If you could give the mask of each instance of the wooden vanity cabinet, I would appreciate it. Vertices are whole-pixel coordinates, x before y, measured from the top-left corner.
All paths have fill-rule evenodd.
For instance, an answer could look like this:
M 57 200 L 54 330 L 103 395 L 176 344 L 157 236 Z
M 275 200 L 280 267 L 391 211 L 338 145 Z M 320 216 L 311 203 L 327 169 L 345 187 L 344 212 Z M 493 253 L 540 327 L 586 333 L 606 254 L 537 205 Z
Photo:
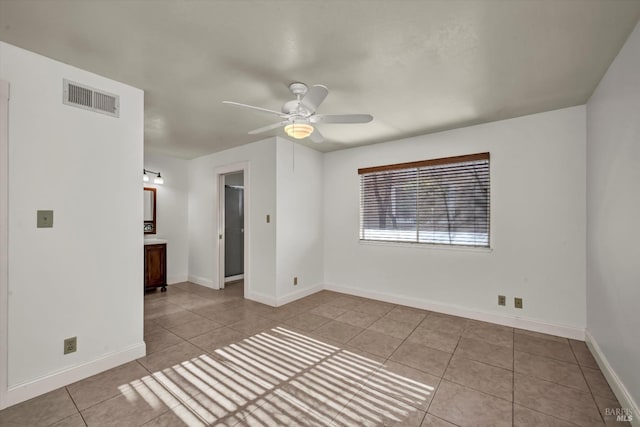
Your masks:
M 145 255 L 144 258 L 144 291 L 161 287 L 162 292 L 166 292 L 166 244 L 162 243 L 163 244 L 149 244 L 144 246 Z

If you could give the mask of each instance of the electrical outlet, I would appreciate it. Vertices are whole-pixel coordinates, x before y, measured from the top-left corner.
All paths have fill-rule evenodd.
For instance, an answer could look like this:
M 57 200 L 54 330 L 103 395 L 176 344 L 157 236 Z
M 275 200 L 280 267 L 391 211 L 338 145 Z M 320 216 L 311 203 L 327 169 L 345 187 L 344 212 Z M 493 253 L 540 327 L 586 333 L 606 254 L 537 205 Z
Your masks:
M 298 283 L 298 279 L 299 278 L 295 277 L 293 279 L 293 284 L 295 287 Z
M 522 309 L 523 307 L 523 302 L 522 298 L 517 297 L 515 298 L 514 299 L 514 304 L 515 308 Z
M 498 305 L 502 306 L 506 306 L 506 297 L 503 295 L 498 295 Z
M 38 210 L 37 213 L 37 228 L 49 228 L 53 227 L 53 210 Z
M 71 353 L 76 352 L 77 348 L 77 337 L 72 337 L 64 340 L 64 353 L 65 355 Z

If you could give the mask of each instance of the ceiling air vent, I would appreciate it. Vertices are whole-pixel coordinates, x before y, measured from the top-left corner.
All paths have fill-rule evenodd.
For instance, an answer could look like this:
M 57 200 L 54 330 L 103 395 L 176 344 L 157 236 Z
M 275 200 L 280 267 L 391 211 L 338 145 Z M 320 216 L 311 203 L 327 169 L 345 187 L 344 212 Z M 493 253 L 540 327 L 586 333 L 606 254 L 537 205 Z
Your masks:
M 80 84 L 64 79 L 63 82 L 63 103 L 92 111 L 109 115 L 115 117 L 119 117 L 119 96 L 95 89 L 85 85 Z

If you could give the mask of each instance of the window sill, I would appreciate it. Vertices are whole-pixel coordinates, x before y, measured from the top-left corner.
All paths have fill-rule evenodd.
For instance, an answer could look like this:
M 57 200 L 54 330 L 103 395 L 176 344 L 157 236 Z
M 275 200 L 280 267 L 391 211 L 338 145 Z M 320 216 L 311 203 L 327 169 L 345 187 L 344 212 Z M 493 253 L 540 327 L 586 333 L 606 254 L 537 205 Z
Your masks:
M 416 249 L 437 250 L 459 252 L 489 253 L 493 252 L 493 248 L 465 246 L 451 245 L 446 245 L 423 243 L 400 242 L 386 241 L 365 240 L 359 239 L 359 244 L 364 245 L 373 246 L 399 247 Z

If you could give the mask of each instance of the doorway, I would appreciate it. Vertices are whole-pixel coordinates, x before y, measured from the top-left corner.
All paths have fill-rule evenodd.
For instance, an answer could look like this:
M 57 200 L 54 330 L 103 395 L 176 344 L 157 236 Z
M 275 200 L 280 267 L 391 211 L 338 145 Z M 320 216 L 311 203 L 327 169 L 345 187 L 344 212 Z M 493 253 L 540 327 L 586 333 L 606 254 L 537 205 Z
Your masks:
M 217 208 L 218 225 L 217 240 L 218 289 L 228 288 L 226 292 L 244 296 L 248 295 L 250 287 L 249 235 L 249 204 L 250 198 L 248 161 L 217 168 L 216 173 L 218 194 L 217 199 L 218 210 Z
M 224 175 L 224 199 L 225 197 L 224 209 L 224 287 L 233 284 L 237 284 L 244 279 L 244 173 L 241 171 Z

